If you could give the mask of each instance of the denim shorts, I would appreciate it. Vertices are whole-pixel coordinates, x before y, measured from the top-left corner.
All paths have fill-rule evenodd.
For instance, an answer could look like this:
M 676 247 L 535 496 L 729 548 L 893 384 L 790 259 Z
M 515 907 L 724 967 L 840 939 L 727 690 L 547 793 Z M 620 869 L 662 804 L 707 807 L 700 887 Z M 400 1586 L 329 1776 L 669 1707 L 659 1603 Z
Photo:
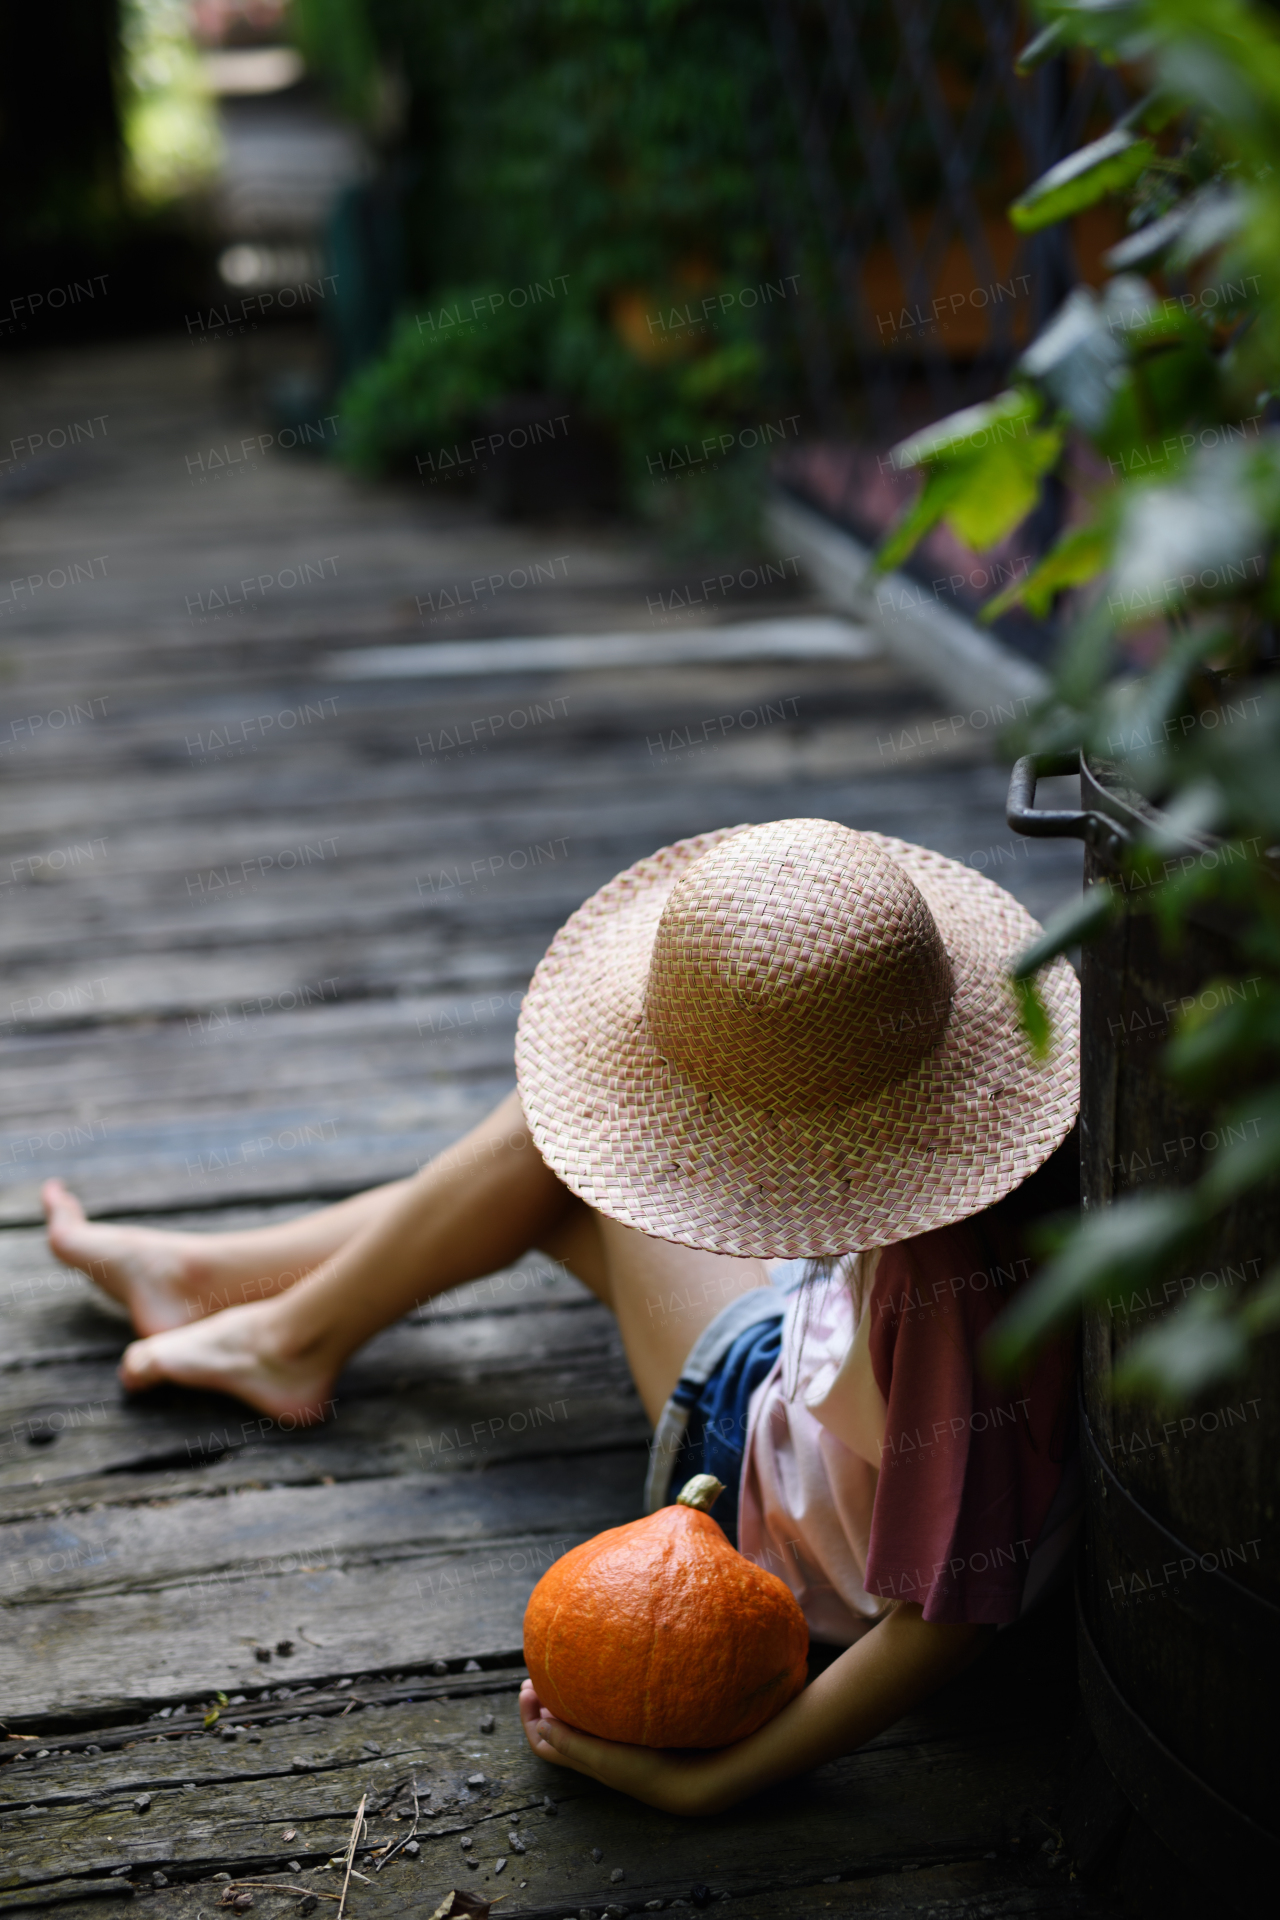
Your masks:
M 645 1494 L 647 1513 L 672 1502 L 686 1480 L 698 1473 L 712 1473 L 726 1489 L 718 1498 L 712 1514 L 733 1544 L 737 1544 L 738 1505 L 750 1399 L 778 1360 L 786 1299 L 772 1285 L 734 1299 L 714 1318 L 695 1344 L 655 1430 Z

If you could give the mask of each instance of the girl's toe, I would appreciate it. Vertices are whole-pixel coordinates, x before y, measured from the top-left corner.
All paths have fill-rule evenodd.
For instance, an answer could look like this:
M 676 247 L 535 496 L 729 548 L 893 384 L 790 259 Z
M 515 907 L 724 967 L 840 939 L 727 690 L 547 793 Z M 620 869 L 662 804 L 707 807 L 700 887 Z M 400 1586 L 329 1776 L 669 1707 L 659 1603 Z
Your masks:
M 131 1343 L 122 1357 L 119 1369 L 119 1378 L 127 1391 L 140 1391 L 156 1384 L 165 1377 L 155 1350 L 155 1342 L 149 1338 Z
M 48 1225 L 53 1232 L 84 1220 L 83 1210 L 70 1192 L 57 1179 L 51 1179 L 44 1184 L 41 1190 L 41 1198 Z

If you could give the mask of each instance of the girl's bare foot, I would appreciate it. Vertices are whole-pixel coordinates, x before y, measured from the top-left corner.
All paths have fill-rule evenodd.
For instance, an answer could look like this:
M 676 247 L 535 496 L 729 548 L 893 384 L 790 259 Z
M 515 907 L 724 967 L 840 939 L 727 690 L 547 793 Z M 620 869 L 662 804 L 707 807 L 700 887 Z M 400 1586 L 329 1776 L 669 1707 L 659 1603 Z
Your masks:
M 145 1228 L 87 1221 L 79 1200 L 58 1180 L 48 1180 L 42 1190 L 50 1247 L 59 1259 L 85 1273 L 128 1310 L 135 1329 L 144 1336 L 184 1326 L 247 1298 L 245 1281 L 227 1282 L 203 1251 L 200 1236 Z
M 315 1347 L 298 1356 L 284 1340 L 273 1304 L 267 1303 L 232 1308 L 132 1343 L 125 1351 L 118 1374 L 127 1391 L 138 1392 L 166 1381 L 231 1394 L 278 1420 L 305 1426 L 323 1420 L 331 1404 L 335 1364 Z

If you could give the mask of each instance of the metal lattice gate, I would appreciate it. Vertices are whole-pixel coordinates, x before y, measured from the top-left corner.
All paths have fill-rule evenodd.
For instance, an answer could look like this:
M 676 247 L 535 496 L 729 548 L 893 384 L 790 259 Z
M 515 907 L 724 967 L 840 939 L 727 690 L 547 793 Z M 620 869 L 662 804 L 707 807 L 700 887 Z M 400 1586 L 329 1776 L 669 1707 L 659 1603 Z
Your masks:
M 757 160 L 776 249 L 789 268 L 802 264 L 808 289 L 799 314 L 798 345 L 815 417 L 825 431 L 853 431 L 883 445 L 920 421 L 993 393 L 1019 349 L 1061 301 L 1079 274 L 1071 237 L 1061 228 L 1031 237 L 1016 236 L 1004 215 L 1008 202 L 1039 174 L 1124 110 L 1128 99 L 1116 74 L 1084 60 L 1052 61 L 1024 80 L 1015 74 L 1015 54 L 1035 30 L 1021 7 L 1001 0 L 762 0 L 787 114 L 763 111 L 757 120 Z

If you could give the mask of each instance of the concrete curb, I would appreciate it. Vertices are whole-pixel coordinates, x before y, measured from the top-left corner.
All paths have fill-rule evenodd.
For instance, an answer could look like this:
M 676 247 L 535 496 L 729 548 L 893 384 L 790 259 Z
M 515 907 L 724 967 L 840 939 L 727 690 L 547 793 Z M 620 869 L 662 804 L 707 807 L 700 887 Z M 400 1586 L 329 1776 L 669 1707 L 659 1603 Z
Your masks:
M 870 576 L 871 551 L 852 535 L 787 494 L 774 493 L 767 510 L 767 530 L 785 553 L 794 554 L 832 605 L 870 625 L 890 656 L 944 699 L 963 709 L 1014 707 L 1010 720 L 1049 692 L 1049 679 L 1040 668 L 938 601 L 923 597 L 926 590 L 900 573 Z M 890 608 L 880 603 L 884 594 L 897 603 Z

